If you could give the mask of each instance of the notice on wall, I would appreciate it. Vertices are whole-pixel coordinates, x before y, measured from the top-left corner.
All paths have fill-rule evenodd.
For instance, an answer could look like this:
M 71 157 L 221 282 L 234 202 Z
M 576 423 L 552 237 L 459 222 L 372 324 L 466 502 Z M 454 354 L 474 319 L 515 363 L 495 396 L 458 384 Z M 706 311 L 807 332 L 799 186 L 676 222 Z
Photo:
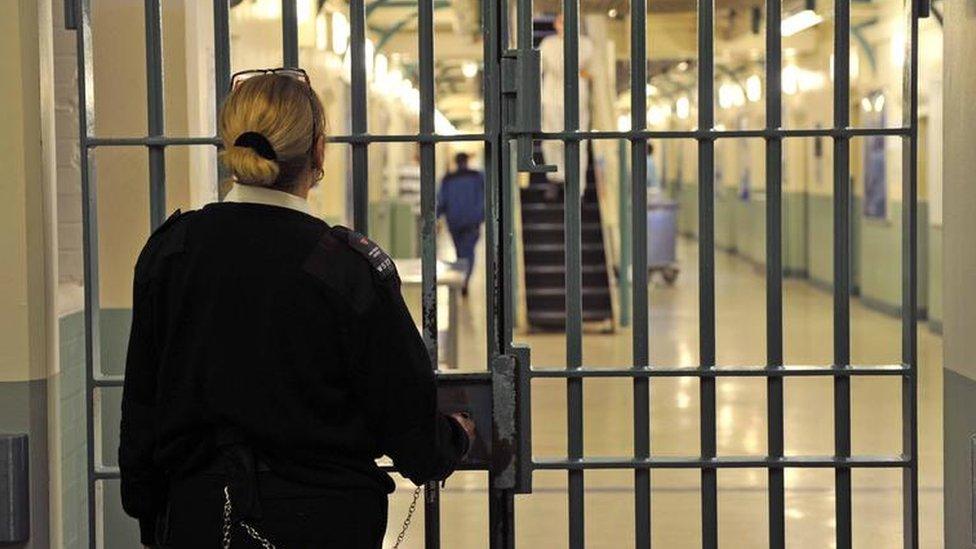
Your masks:
M 887 217 L 887 190 L 885 136 L 869 136 L 864 138 L 864 189 L 863 212 L 864 217 L 883 219 Z M 865 113 L 864 118 L 865 126 L 878 128 L 885 127 L 885 115 L 884 108 Z

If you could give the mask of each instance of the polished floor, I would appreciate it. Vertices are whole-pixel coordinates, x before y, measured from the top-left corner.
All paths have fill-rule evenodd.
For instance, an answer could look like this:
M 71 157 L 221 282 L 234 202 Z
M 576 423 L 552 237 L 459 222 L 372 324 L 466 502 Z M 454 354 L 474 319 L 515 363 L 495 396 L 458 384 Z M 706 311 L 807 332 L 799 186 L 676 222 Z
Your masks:
M 717 355 L 719 365 L 760 365 L 765 357 L 764 271 L 740 258 L 721 252 L 716 254 Z M 941 339 L 922 326 L 919 330 L 920 534 L 923 549 L 942 548 L 942 422 Z M 697 251 L 695 242 L 682 241 L 679 250 L 682 272 L 673 288 L 657 283 L 651 288 L 649 337 L 652 365 L 696 365 L 698 344 Z M 832 295 L 802 280 L 787 280 L 784 285 L 785 355 L 789 364 L 825 365 L 831 361 Z M 719 473 L 719 546 L 730 549 L 767 547 L 766 474 L 764 470 L 724 470 Z M 699 479 L 698 471 L 660 471 L 652 473 L 652 540 L 656 548 L 675 549 L 701 547 Z M 854 472 L 854 547 L 876 549 L 901 548 L 901 476 L 898 470 L 861 470 Z M 829 470 L 790 470 L 787 474 L 787 546 L 792 549 L 826 549 L 834 546 L 833 472 Z M 586 472 L 585 531 L 587 548 L 633 547 L 633 474 L 627 470 Z M 899 454 L 901 446 L 900 381 L 896 378 L 856 378 L 852 384 L 853 452 L 861 454 Z M 766 448 L 765 380 L 759 379 L 720 379 L 717 391 L 719 455 L 763 455 Z M 786 452 L 795 455 L 831 455 L 833 443 L 832 378 L 787 379 L 785 387 Z M 584 447 L 586 456 L 626 456 L 632 453 L 632 383 L 628 380 L 586 380 Z M 698 380 L 691 378 L 653 380 L 651 391 L 652 452 L 662 455 L 696 455 L 699 450 Z M 567 484 L 564 472 L 536 472 L 533 494 L 518 497 L 516 504 L 517 544 L 524 548 L 559 548 L 567 546 Z M 486 474 L 464 473 L 451 477 L 441 495 L 441 545 L 447 549 L 487 547 L 488 524 Z M 895 318 L 866 308 L 855 299 L 851 306 L 852 362 L 859 364 L 891 364 L 900 362 L 900 324 Z M 566 456 L 566 393 L 563 381 L 538 380 L 533 383 L 533 452 L 536 457 Z M 485 368 L 483 277 L 479 268 L 472 295 L 461 308 L 461 362 L 464 369 Z M 587 332 L 584 336 L 584 363 L 592 368 L 630 365 L 631 329 L 621 327 L 614 333 Z M 516 339 L 531 346 L 535 367 L 565 365 L 565 337 L 561 334 L 522 333 Z M 391 547 L 409 502 L 411 484 L 403 482 L 391 501 L 387 547 Z M 417 518 L 401 547 L 423 548 L 423 518 Z

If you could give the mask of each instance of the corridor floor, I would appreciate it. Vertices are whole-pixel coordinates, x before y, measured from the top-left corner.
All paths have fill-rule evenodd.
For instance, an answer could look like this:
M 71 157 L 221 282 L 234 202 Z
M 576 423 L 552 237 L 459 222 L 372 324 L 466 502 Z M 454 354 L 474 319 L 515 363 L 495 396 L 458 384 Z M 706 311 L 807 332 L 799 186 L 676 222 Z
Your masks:
M 719 365 L 758 366 L 765 361 L 765 280 L 763 269 L 731 254 L 716 252 L 717 357 Z M 942 386 L 941 339 L 922 324 L 919 329 L 920 535 L 923 549 L 942 548 Z M 682 272 L 673 288 L 657 283 L 651 288 L 649 341 L 652 365 L 698 365 L 697 244 L 682 240 L 679 251 Z M 832 295 L 804 280 L 790 279 L 784 282 L 784 345 L 787 364 L 825 365 L 831 363 Z M 899 470 L 856 470 L 853 476 L 854 546 L 865 549 L 901 548 L 901 475 Z M 766 472 L 762 470 L 723 470 L 719 472 L 719 546 L 730 549 L 767 547 Z M 654 546 L 667 549 L 698 548 L 702 541 L 698 471 L 653 471 L 651 520 Z M 833 470 L 787 470 L 786 531 L 790 549 L 826 549 L 834 546 Z M 901 449 L 900 379 L 870 376 L 852 381 L 852 419 L 853 449 L 856 454 L 899 454 Z M 626 379 L 586 380 L 584 391 L 584 448 L 586 456 L 628 456 L 632 454 L 632 382 Z M 591 549 L 633 547 L 633 474 L 629 471 L 594 471 L 585 473 L 586 546 Z M 696 378 L 670 378 L 651 381 L 651 444 L 654 455 L 691 456 L 699 452 L 699 396 Z M 766 448 L 765 379 L 719 379 L 717 390 L 719 455 L 764 455 Z M 832 378 L 787 379 L 785 386 L 786 452 L 793 455 L 830 455 L 833 449 Z M 528 548 L 561 548 L 567 546 L 567 485 L 565 472 L 535 472 L 533 494 L 516 498 L 517 546 Z M 484 473 L 458 473 L 448 481 L 441 498 L 441 538 L 445 549 L 488 547 L 487 477 Z M 898 319 L 866 308 L 855 298 L 851 306 L 852 362 L 859 364 L 892 364 L 900 362 L 900 325 Z M 564 380 L 538 380 L 533 383 L 533 452 L 536 458 L 566 456 L 566 393 Z M 462 369 L 485 369 L 483 270 L 478 269 L 471 297 L 461 306 Z M 592 367 L 617 367 L 630 365 L 631 329 L 619 328 L 613 334 L 584 333 L 584 365 Z M 531 347 L 535 367 L 564 367 L 565 335 L 523 332 L 515 338 Z M 391 501 L 387 547 L 391 545 L 410 501 L 410 484 L 403 481 Z M 423 520 L 415 520 L 402 547 L 423 547 Z

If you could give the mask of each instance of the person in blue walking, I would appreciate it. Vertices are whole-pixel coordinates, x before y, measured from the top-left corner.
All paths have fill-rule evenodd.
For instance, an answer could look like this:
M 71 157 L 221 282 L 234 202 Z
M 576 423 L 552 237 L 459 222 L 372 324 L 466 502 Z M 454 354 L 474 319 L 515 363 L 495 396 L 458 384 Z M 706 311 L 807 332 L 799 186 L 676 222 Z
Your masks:
M 467 153 L 461 152 L 455 156 L 456 169 L 443 177 L 437 199 L 437 217 L 444 216 L 453 241 L 458 259 L 466 262 L 465 282 L 461 294 L 467 297 L 469 280 L 473 270 L 476 246 L 480 238 L 481 226 L 484 221 L 484 191 L 485 183 L 483 173 L 469 168 L 470 157 Z

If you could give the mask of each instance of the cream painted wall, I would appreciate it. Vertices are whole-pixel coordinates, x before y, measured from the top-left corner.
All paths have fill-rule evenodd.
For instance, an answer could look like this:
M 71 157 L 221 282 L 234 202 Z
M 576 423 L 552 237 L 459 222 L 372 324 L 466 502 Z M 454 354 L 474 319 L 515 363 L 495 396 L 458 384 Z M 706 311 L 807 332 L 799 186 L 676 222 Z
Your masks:
M 0 172 L 4 173 L 4 193 L 7 198 L 0 205 L 0 248 L 5 266 L 0 273 L 0 381 L 21 381 L 45 378 L 48 374 L 49 316 L 53 306 L 53 281 L 49 277 L 56 274 L 49 265 L 53 260 L 51 213 L 53 195 L 51 171 L 43 163 L 50 161 L 51 133 L 50 109 L 43 116 L 41 106 L 41 67 L 49 67 L 50 59 L 42 66 L 40 48 L 50 49 L 50 36 L 44 42 L 39 36 L 39 6 L 31 0 L 22 0 L 7 4 L 9 10 L 0 21 L 0 49 L 6 53 L 0 60 L 0 120 L 6 121 L 0 135 Z M 46 85 L 43 101 L 49 102 L 51 98 Z
M 149 234 L 148 161 L 145 148 L 99 148 L 94 153 L 98 198 L 98 220 L 100 303 L 103 308 L 124 308 L 130 306 L 132 273 L 136 258 Z M 123 0 L 102 0 L 93 4 L 93 53 L 95 114 L 94 118 L 95 134 L 101 136 L 144 136 L 147 130 L 146 65 L 143 4 Z M 164 104 L 166 136 L 182 136 L 188 133 L 185 21 L 186 12 L 183 0 L 163 3 Z M 188 147 L 168 147 L 166 151 L 166 175 L 167 211 L 190 207 Z
M 976 379 L 976 338 L 971 337 L 976 331 L 976 248 L 972 239 L 976 232 L 976 187 L 973 182 L 976 171 L 976 126 L 976 103 L 972 100 L 976 92 L 976 68 L 971 55 L 962 53 L 976 51 L 976 7 L 971 0 L 952 0 L 947 3 L 946 19 L 955 21 L 946 27 L 944 130 L 944 247 L 945 251 L 943 267 L 944 285 L 944 366 L 971 379 Z

